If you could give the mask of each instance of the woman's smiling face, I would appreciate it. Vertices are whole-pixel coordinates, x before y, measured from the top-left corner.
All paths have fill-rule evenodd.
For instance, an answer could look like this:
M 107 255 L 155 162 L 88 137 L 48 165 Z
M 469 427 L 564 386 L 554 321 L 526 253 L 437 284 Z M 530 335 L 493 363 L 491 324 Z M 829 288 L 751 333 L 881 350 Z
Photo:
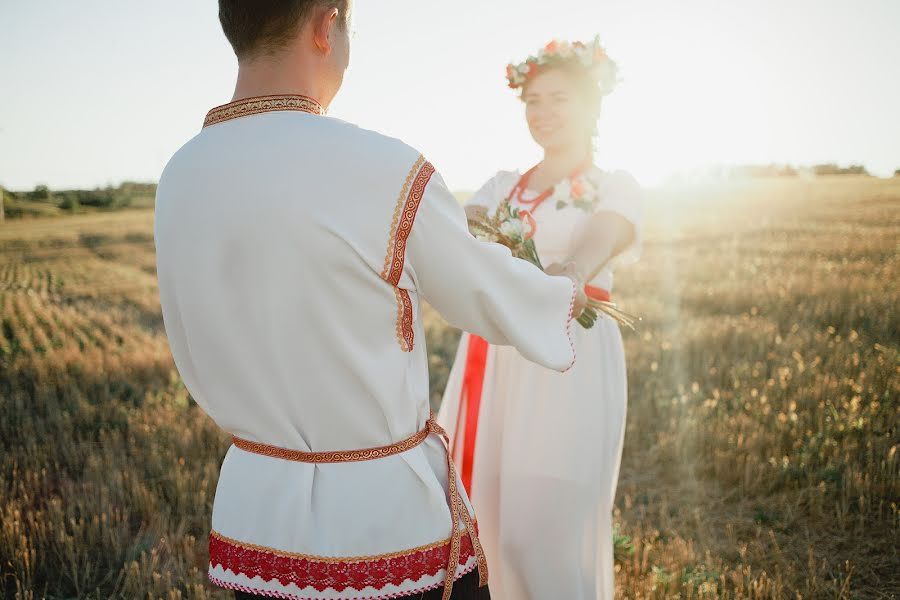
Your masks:
M 593 109 L 589 100 L 577 84 L 575 76 L 560 69 L 551 68 L 537 74 L 527 82 L 522 98 L 526 106 L 526 118 L 530 132 L 534 140 L 546 151 L 589 145 L 597 115 L 597 110 Z

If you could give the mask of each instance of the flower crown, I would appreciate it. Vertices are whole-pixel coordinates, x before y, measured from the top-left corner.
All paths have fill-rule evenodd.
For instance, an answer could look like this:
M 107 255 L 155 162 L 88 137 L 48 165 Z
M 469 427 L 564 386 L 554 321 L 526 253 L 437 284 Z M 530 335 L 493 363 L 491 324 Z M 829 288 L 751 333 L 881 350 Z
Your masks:
M 601 95 L 606 95 L 613 90 L 618 80 L 616 63 L 608 57 L 597 36 L 590 43 L 561 41 L 554 39 L 538 52 L 537 56 L 529 56 L 524 62 L 517 64 L 509 64 L 506 71 L 508 84 L 511 89 L 521 88 L 544 67 L 568 64 L 580 64 L 599 86 Z

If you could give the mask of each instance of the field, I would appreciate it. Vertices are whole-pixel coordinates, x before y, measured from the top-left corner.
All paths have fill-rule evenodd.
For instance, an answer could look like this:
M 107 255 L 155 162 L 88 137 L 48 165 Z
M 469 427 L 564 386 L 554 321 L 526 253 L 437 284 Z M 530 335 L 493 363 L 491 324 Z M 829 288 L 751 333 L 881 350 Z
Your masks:
M 627 310 L 644 317 L 637 333 L 626 333 L 630 394 L 624 459 L 615 507 L 618 598 L 900 598 L 900 401 L 900 180 L 841 177 L 811 179 L 791 178 L 674 186 L 647 192 L 647 224 L 644 260 L 618 274 L 615 296 Z M 123 211 L 12 221 L 0 225 L 0 589 L 7 598 L 232 598 L 206 584 L 206 536 L 219 463 L 229 442 L 194 405 L 175 372 L 159 314 L 150 210 Z M 426 315 L 432 371 L 432 404 L 438 403 L 458 336 L 429 311 Z

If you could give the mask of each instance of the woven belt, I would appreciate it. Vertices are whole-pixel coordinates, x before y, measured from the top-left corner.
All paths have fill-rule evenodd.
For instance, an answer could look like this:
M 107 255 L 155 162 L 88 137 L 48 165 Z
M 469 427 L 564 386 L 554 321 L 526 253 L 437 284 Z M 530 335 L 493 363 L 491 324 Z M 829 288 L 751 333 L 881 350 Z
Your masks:
M 447 458 L 449 478 L 449 497 L 448 502 L 453 523 L 450 552 L 444 586 L 443 600 L 449 600 L 460 556 L 461 540 L 460 520 L 462 520 L 469 536 L 476 556 L 479 575 L 479 586 L 485 586 L 488 581 L 487 562 L 470 514 L 461 497 L 457 480 L 457 472 L 449 451 L 449 440 L 445 431 L 434 419 L 432 414 L 427 421 L 424 429 L 401 441 L 390 445 L 360 450 L 321 452 L 309 452 L 287 449 L 247 440 L 233 436 L 233 444 L 242 450 L 271 457 L 307 463 L 335 463 L 373 460 L 401 453 L 418 446 L 431 434 L 437 434 L 443 439 Z

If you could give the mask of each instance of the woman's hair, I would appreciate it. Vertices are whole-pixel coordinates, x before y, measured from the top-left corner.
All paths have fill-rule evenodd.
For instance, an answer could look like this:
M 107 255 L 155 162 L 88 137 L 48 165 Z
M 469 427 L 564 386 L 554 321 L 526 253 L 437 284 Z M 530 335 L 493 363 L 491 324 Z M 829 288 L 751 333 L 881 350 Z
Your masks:
M 590 134 L 592 138 L 596 137 L 598 120 L 603 96 L 612 92 L 618 80 L 618 70 L 615 62 L 610 59 L 597 36 L 590 42 L 572 42 L 553 40 L 536 54 L 528 57 L 524 62 L 517 64 L 510 63 L 506 68 L 507 81 L 510 88 L 521 91 L 520 98 L 524 99 L 529 84 L 534 77 L 550 70 L 557 70 L 565 73 L 573 84 L 576 94 L 588 104 L 592 116 Z
M 295 37 L 298 31 L 318 8 L 337 8 L 340 12 L 342 26 L 347 27 L 349 0 L 219 0 L 219 18 L 223 31 L 239 60 L 274 53 L 283 48 Z

